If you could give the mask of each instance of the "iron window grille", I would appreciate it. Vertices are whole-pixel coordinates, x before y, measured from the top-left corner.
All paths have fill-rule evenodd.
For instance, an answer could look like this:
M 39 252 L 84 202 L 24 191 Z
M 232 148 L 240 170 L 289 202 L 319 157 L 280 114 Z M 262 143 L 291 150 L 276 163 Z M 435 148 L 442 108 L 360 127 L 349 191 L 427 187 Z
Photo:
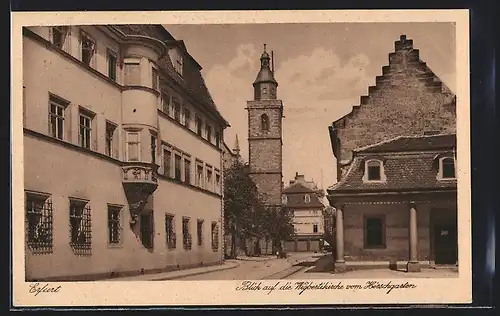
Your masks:
M 108 243 L 111 244 L 120 244 L 122 236 L 121 235 L 122 228 L 121 225 L 121 208 L 112 206 L 108 206 Z
M 82 255 L 90 255 L 91 251 L 92 239 L 91 210 L 90 206 L 88 202 L 80 201 L 70 201 L 70 244 L 75 254 Z
M 198 246 L 204 245 L 203 244 L 203 220 L 198 220 L 197 223 L 197 236 Z
M 216 222 L 212 222 L 211 228 L 212 242 L 212 249 L 213 251 L 217 251 L 219 248 L 219 233 L 218 226 Z
M 168 249 L 175 249 L 176 247 L 176 236 L 174 222 L 174 216 L 172 215 L 166 214 L 165 217 L 165 222 L 166 238 L 166 242 Z
M 27 194 L 26 199 L 26 241 L 27 245 L 32 252 L 36 254 L 52 253 L 53 249 L 53 211 L 51 199 L 47 196 L 42 196 Z
M 191 250 L 192 246 L 192 237 L 189 231 L 189 219 L 187 218 L 183 218 L 182 226 L 183 238 L 183 244 L 184 250 Z

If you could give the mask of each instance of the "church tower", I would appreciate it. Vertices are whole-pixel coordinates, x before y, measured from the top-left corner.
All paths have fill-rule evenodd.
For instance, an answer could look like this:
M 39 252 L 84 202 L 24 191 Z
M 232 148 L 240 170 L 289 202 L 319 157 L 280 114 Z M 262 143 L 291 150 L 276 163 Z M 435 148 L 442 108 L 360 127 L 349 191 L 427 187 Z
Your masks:
M 283 108 L 282 101 L 277 99 L 277 88 L 278 84 L 274 77 L 274 60 L 266 51 L 266 46 L 264 43 L 264 51 L 260 59 L 260 70 L 253 84 L 254 90 L 254 100 L 247 101 L 248 121 L 249 165 L 249 170 L 250 176 L 256 184 L 260 197 L 266 206 L 281 206 L 282 178 L 282 130 Z

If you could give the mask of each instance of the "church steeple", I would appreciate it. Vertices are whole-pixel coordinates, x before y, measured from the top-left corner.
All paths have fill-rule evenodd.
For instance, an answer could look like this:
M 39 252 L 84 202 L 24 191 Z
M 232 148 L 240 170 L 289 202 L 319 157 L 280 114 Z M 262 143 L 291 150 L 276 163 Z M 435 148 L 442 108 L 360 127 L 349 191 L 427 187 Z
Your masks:
M 261 65 L 260 70 L 253 84 L 254 90 L 254 100 L 273 99 L 277 99 L 276 91 L 278 84 L 274 77 L 274 56 L 270 57 L 266 50 L 266 44 L 264 44 L 264 51 L 260 57 L 260 61 Z M 274 54 L 271 52 L 272 56 Z
M 234 145 L 233 150 L 234 153 L 239 156 L 240 154 L 240 148 L 239 143 L 238 136 L 236 133 L 235 141 Z

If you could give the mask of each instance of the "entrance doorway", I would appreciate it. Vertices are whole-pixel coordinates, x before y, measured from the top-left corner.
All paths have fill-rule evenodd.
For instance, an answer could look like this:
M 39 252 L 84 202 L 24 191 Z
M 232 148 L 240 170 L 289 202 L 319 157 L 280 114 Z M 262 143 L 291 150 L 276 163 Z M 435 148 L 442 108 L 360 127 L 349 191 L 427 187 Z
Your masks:
M 435 264 L 455 264 L 457 260 L 457 230 L 455 225 L 436 225 L 434 229 L 435 260 Z
M 154 235 L 154 225 L 153 216 L 152 212 L 145 212 L 140 214 L 140 228 L 141 240 L 144 247 L 148 249 L 152 249 L 153 247 Z

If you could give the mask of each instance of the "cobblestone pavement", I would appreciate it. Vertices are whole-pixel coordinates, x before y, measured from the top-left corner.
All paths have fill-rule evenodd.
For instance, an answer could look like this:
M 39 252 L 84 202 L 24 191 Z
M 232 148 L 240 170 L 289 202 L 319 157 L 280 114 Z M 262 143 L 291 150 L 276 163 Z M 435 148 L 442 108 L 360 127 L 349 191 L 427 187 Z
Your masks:
M 398 278 L 451 278 L 458 277 L 458 272 L 451 269 L 422 269 L 421 272 L 415 273 L 409 273 L 402 271 L 397 271 L 386 269 L 377 269 L 357 270 L 334 274 L 330 272 L 308 272 L 308 268 L 288 276 L 284 279 L 351 279 L 358 278 L 362 279 L 377 278 L 385 278 L 389 279 Z

